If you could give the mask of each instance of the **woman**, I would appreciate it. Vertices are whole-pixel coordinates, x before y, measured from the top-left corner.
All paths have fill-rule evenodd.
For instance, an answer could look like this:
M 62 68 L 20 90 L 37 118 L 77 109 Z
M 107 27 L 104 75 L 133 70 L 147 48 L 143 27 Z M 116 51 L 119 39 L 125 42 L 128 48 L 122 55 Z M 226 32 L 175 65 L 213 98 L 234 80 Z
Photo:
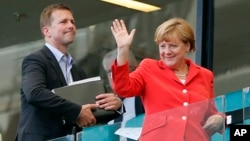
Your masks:
M 156 29 L 155 36 L 155 41 L 159 48 L 160 60 L 146 59 L 143 60 L 135 71 L 129 74 L 128 55 L 129 49 L 132 43 L 133 38 L 135 34 L 135 28 L 129 34 L 123 20 L 114 20 L 113 25 L 111 28 L 112 33 L 116 40 L 118 52 L 117 57 L 112 67 L 112 73 L 114 91 L 122 97 L 141 96 L 145 111 L 145 117 L 140 141 L 164 140 L 165 141 L 209 141 L 212 134 L 223 129 L 224 119 L 222 114 L 218 113 L 211 98 L 214 98 L 213 79 L 214 77 L 212 71 L 197 65 L 189 59 L 185 57 L 188 52 L 195 51 L 195 43 L 194 34 L 192 28 L 185 20 L 178 18 L 173 18 L 163 23 Z

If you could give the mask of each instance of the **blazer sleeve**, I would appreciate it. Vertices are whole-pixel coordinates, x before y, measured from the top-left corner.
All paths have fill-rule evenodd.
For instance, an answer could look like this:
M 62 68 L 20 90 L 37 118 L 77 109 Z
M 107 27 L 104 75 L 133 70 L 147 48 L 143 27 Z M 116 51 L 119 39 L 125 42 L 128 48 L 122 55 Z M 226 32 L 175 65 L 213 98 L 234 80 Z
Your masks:
M 54 94 L 51 90 L 57 87 L 61 87 L 62 86 L 62 82 L 60 82 L 58 75 L 59 75 L 57 71 L 53 68 L 54 67 L 47 64 L 49 64 L 51 60 L 49 60 L 40 54 L 31 54 L 24 59 L 22 66 L 22 91 L 24 94 L 24 98 L 27 102 L 40 110 L 42 110 L 56 116 L 63 117 L 68 120 L 74 122 L 76 121 L 81 110 L 81 106 L 66 100 Z

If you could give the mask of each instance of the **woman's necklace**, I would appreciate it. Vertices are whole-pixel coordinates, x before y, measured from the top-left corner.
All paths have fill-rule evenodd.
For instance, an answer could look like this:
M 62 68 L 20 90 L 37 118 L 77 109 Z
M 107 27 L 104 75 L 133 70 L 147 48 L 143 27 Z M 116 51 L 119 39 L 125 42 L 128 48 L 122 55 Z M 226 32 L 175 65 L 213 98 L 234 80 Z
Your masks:
M 186 68 L 187 72 L 183 74 L 179 74 L 175 72 L 175 75 L 179 77 L 186 77 L 188 73 L 188 66 L 186 67 L 187 69 Z
M 181 77 L 185 77 L 188 73 L 188 72 L 184 74 L 180 74 L 174 73 L 177 75 L 175 76 Z

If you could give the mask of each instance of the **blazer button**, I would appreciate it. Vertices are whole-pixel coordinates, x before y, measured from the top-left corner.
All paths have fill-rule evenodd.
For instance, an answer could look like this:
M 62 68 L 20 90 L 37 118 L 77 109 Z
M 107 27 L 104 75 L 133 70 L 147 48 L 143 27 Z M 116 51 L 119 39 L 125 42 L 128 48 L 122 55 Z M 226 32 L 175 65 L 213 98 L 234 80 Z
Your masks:
M 187 120 L 187 117 L 186 116 L 182 116 L 182 120 Z
M 182 91 L 183 94 L 186 94 L 187 92 L 186 88 L 185 90 L 184 88 Z
M 183 105 L 184 106 L 188 106 L 188 102 L 184 102 Z

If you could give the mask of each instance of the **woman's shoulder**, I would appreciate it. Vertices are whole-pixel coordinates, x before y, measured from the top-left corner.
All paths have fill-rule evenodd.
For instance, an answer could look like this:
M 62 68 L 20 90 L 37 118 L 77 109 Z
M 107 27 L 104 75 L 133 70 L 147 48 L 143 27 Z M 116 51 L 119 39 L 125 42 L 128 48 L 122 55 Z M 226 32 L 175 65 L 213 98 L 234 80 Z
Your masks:
M 159 63 L 157 62 L 159 61 L 154 59 L 148 58 L 144 58 L 141 62 L 140 64 L 145 65 L 151 65 Z
M 207 68 L 204 67 L 199 65 L 195 64 L 202 72 L 210 74 L 213 73 L 212 71 Z
M 190 63 L 196 68 L 199 69 L 202 74 L 209 75 L 213 76 L 213 72 L 207 68 L 204 67 L 200 65 L 194 63 Z
M 151 68 L 158 69 L 156 70 L 161 69 L 165 69 L 166 67 L 166 65 L 160 60 L 148 58 L 146 58 L 142 60 L 140 64 L 140 66 L 145 67 L 143 68 L 147 68 L 151 70 L 153 69 Z

